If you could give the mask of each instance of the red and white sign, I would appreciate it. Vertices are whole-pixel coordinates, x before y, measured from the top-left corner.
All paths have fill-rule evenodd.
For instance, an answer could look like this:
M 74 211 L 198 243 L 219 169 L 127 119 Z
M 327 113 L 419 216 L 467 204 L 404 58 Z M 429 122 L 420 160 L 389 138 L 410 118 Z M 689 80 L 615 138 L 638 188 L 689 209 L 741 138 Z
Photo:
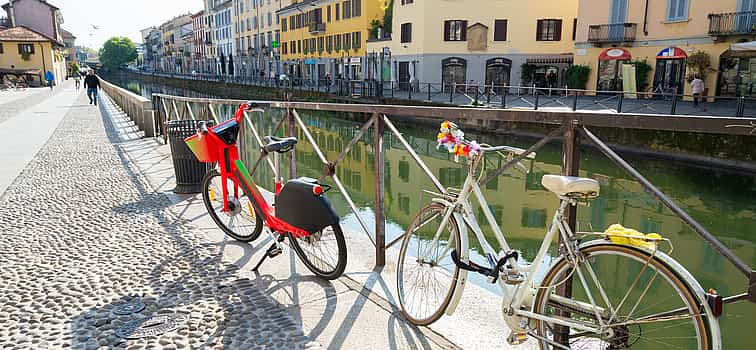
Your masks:
M 687 58 L 687 54 L 681 49 L 676 47 L 668 47 L 659 52 L 659 53 L 656 58 L 659 59 L 672 59 Z
M 605 61 L 612 60 L 628 60 L 632 58 L 630 52 L 624 49 L 618 48 L 611 48 L 602 52 L 599 56 L 599 60 Z

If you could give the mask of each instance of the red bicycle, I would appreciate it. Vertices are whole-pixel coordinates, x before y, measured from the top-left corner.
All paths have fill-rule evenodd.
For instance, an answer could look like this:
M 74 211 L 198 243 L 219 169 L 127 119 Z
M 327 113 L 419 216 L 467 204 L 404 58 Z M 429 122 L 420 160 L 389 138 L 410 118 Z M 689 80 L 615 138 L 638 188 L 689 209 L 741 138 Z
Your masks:
M 331 187 L 310 178 L 292 179 L 282 186 L 278 172 L 279 156 L 294 149 L 298 139 L 268 136 L 264 137 L 266 144 L 260 149 L 261 153 L 250 173 L 240 159 L 236 144 L 245 111 L 262 111 L 256 103 L 248 102 L 240 106 L 232 119 L 210 128 L 205 123 L 201 123 L 196 134 L 185 140 L 188 146 L 201 162 L 217 163 L 219 167 L 208 172 L 203 179 L 203 201 L 214 222 L 227 234 L 238 241 L 251 242 L 258 238 L 264 229 L 275 241 L 253 270 L 257 270 L 265 259 L 282 254 L 282 242 L 288 237 L 291 246 L 310 271 L 324 279 L 335 279 L 343 273 L 347 260 L 345 239 L 339 223 L 340 218 L 324 195 Z M 275 205 L 269 204 L 252 179 L 252 175 L 263 160 L 271 154 L 275 156 Z

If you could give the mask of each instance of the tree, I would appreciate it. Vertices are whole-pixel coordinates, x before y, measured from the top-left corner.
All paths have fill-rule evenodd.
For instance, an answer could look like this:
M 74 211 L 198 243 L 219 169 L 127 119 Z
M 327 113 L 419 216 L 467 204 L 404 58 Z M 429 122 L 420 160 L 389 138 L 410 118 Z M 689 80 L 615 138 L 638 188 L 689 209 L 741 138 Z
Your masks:
M 108 68 L 117 68 L 122 65 L 134 61 L 138 57 L 135 44 L 129 39 L 125 37 L 113 37 L 106 41 L 99 52 L 99 58 L 101 63 Z
M 589 76 L 591 69 L 588 65 L 571 65 L 567 70 L 565 74 L 568 87 L 574 89 L 585 89 Z

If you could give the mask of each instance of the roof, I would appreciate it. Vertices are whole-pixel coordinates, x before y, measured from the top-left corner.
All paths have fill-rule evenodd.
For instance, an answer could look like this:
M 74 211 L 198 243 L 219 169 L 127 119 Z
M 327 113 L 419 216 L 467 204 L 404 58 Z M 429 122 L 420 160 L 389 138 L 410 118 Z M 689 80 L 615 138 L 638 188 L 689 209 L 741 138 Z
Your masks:
M 300 8 L 308 5 L 311 3 L 319 1 L 317 0 L 305 0 L 300 2 L 294 3 L 288 6 L 286 6 L 277 11 L 278 13 L 282 13 L 287 12 L 293 9 Z
M 44 0 L 36 0 L 48 6 L 53 10 L 59 10 L 59 8 L 51 4 Z M 3 5 L 2 6 L 3 9 L 7 9 L 9 6 L 10 2 Z M 20 1 L 18 0 L 9 0 L 12 1 Z
M 66 30 L 62 28 L 61 29 L 61 36 L 65 39 L 76 39 L 76 38 L 73 34 Z
M 52 42 L 60 45 L 61 43 L 54 39 L 46 35 L 24 26 L 18 26 L 14 27 L 0 30 L 0 41 L 22 41 L 45 42 Z

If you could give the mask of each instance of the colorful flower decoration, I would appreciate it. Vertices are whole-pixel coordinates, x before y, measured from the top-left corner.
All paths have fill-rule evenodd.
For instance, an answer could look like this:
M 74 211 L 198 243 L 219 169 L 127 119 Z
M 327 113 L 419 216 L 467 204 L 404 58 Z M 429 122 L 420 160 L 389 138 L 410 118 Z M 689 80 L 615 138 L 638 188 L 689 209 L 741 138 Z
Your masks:
M 464 132 L 455 124 L 449 121 L 445 121 L 441 123 L 440 131 L 437 136 L 437 141 L 438 143 L 437 148 L 444 146 L 449 152 L 455 156 L 455 161 L 458 161 L 460 156 L 465 157 L 473 157 L 480 153 L 481 147 L 476 141 L 466 142 L 464 139 Z

